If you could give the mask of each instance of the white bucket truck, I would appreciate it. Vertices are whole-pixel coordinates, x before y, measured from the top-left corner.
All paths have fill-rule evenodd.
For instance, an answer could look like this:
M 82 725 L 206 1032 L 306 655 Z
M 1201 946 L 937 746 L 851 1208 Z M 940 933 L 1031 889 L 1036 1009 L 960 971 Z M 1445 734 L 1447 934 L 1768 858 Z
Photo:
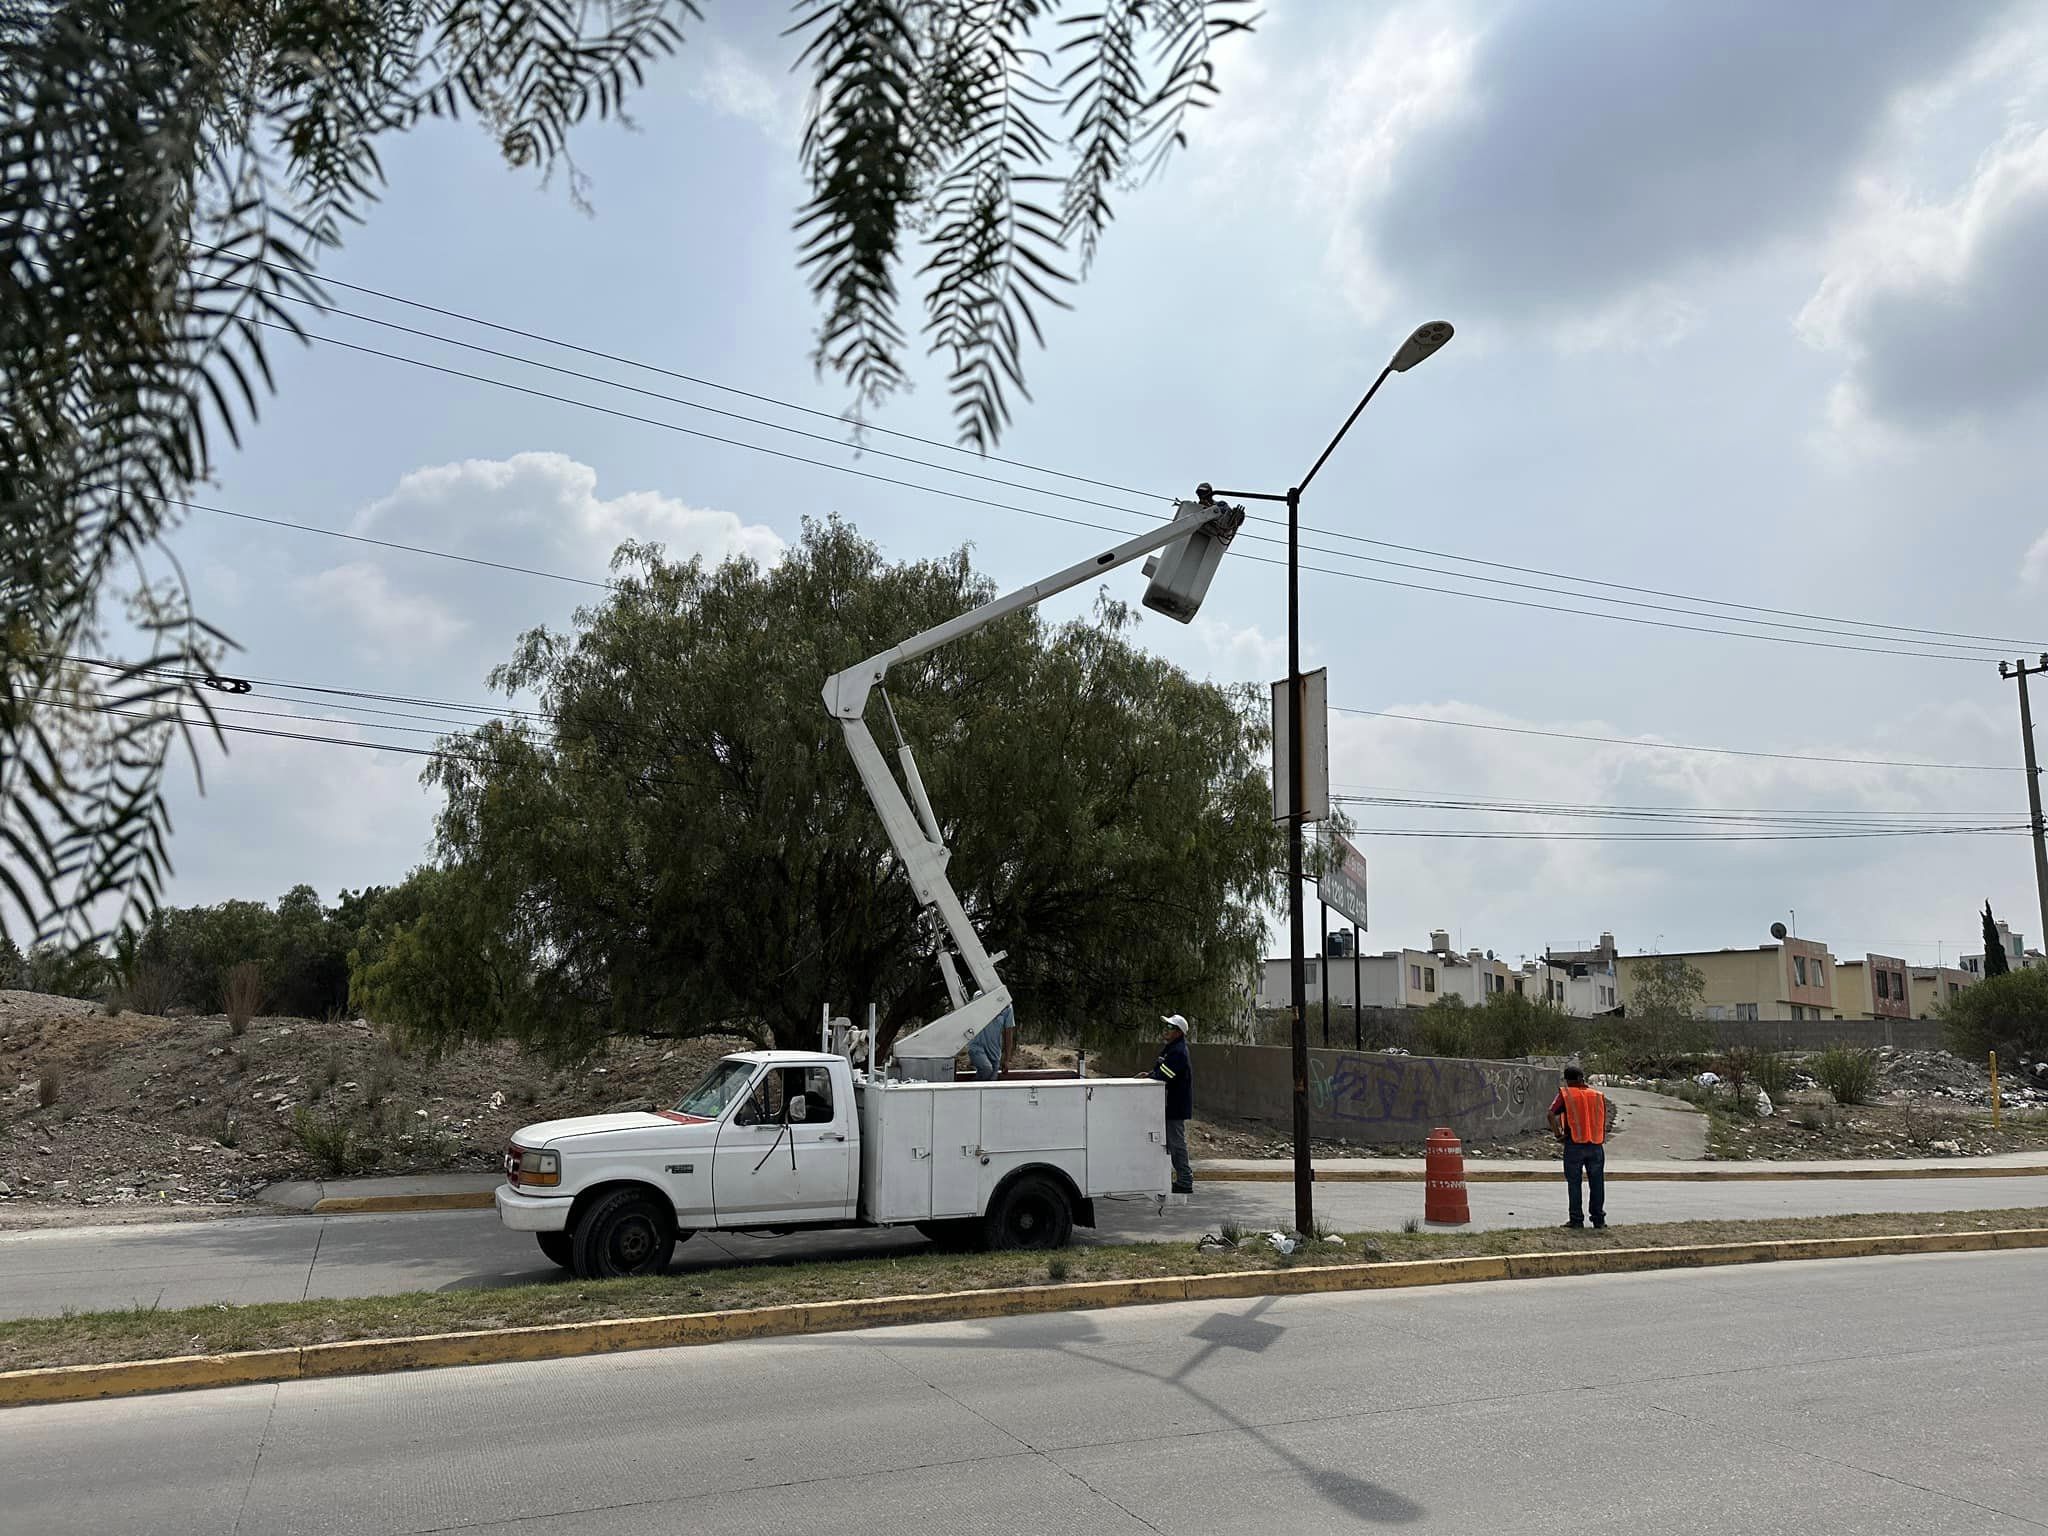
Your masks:
M 825 1017 L 819 1051 L 772 1050 L 732 1053 L 671 1108 L 553 1120 L 519 1129 L 507 1149 L 495 1206 L 507 1228 L 533 1232 L 547 1257 L 586 1278 L 660 1272 L 677 1244 L 700 1229 L 772 1233 L 834 1227 L 912 1225 L 940 1242 L 1011 1247 L 1061 1247 L 1077 1224 L 1093 1226 L 1096 1198 L 1141 1197 L 1163 1202 L 1171 1179 L 1164 1143 L 1163 1085 L 1149 1079 L 1016 1077 L 955 1082 L 956 1054 L 1011 1007 L 1011 998 L 945 874 L 949 855 L 910 751 L 897 733 L 901 785 L 866 725 L 867 702 L 892 667 L 1148 554 L 1146 605 L 1185 623 L 1193 618 L 1244 511 L 1208 500 L 1182 504 L 1170 523 L 938 626 L 829 679 L 823 692 L 915 893 L 943 932 L 936 955 L 952 1009 L 898 1040 L 880 1063 L 873 1032 Z

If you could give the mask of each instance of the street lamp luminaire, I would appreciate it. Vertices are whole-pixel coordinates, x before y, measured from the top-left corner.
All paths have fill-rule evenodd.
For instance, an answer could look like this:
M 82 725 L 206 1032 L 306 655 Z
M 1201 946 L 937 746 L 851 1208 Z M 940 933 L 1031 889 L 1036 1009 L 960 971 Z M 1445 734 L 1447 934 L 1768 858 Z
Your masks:
M 1204 504 L 1216 497 L 1286 503 L 1288 518 L 1288 713 L 1289 753 L 1288 819 L 1293 1160 L 1296 1231 L 1306 1234 L 1313 1231 L 1312 1171 L 1309 1154 L 1308 1053 L 1305 995 L 1305 943 L 1302 892 L 1303 871 L 1304 747 L 1299 620 L 1299 505 L 1304 492 L 1390 374 L 1408 371 L 1443 347 L 1455 332 L 1450 322 L 1432 321 L 1419 326 L 1400 346 L 1302 479 L 1283 494 L 1216 490 L 1204 483 L 1197 495 Z

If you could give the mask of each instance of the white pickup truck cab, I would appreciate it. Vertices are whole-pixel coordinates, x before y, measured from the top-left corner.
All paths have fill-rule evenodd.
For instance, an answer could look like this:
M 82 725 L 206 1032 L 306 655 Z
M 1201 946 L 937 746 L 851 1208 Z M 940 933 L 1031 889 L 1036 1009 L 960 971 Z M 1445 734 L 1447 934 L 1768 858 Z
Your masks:
M 555 1120 L 521 1128 L 509 1144 L 495 1206 L 507 1228 L 534 1232 L 547 1258 L 587 1278 L 660 1272 L 678 1243 L 702 1229 L 781 1233 L 799 1229 L 911 1225 L 948 1245 L 1050 1248 L 1066 1245 L 1076 1224 L 1093 1227 L 1098 1197 L 1165 1199 L 1172 1175 L 1164 1143 L 1163 1085 L 1149 1079 L 1045 1078 L 956 1082 L 883 1080 L 855 1071 L 849 1058 L 831 1053 L 775 1050 L 729 1054 L 672 1108 Z

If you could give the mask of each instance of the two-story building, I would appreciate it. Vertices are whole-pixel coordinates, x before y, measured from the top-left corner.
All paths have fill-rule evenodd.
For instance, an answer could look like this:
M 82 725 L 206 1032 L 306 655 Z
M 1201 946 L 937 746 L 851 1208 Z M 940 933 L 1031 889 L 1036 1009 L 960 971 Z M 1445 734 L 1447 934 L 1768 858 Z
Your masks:
M 1618 979 L 1613 971 L 1613 938 L 1607 934 L 1582 956 L 1560 951 L 1547 959 L 1515 966 L 1482 949 L 1453 950 L 1448 930 L 1435 930 L 1428 949 L 1403 948 L 1374 955 L 1332 954 L 1306 957 L 1305 992 L 1308 1007 L 1319 1008 L 1326 991 L 1332 1008 L 1349 1008 L 1357 995 L 1365 1006 L 1422 1008 L 1451 995 L 1471 1006 L 1482 1006 L 1490 995 L 1516 993 L 1553 1004 L 1578 1017 L 1615 1012 L 1620 1003 Z M 1285 1009 L 1290 1001 L 1290 960 L 1284 956 L 1262 962 L 1256 994 L 1259 1008 Z M 1332 950 L 1348 949 L 1338 934 L 1331 935 Z
M 1933 967 L 1912 967 L 1908 977 L 1911 1016 L 1920 1019 L 1937 1018 L 1939 1005 L 1946 1004 L 1981 977 L 1961 967 L 1937 966 Z
M 1905 1019 L 1913 1017 L 1910 984 L 1910 968 L 1904 959 L 1867 953 L 1863 958 L 1834 962 L 1835 1011 L 1833 1017 L 1858 1020 Z
M 1707 1019 L 1768 1020 L 1832 1019 L 1842 1017 L 1833 982 L 1833 964 L 1826 945 L 1818 940 L 1792 939 L 1751 949 L 1729 949 L 1618 957 L 1617 968 L 1623 1005 L 1632 1009 L 1636 985 L 1654 968 L 1680 962 L 1699 970 L 1706 980 L 1701 1003 Z

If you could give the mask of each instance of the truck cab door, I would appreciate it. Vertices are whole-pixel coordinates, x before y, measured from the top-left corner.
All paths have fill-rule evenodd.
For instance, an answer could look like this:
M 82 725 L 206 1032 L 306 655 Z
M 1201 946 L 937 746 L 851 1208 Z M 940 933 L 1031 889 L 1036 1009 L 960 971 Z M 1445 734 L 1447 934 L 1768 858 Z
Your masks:
M 804 1063 L 768 1067 L 747 1098 L 721 1126 L 713 1160 L 713 1196 L 717 1226 L 770 1226 L 851 1219 L 855 1194 L 851 1097 L 828 1065 Z

